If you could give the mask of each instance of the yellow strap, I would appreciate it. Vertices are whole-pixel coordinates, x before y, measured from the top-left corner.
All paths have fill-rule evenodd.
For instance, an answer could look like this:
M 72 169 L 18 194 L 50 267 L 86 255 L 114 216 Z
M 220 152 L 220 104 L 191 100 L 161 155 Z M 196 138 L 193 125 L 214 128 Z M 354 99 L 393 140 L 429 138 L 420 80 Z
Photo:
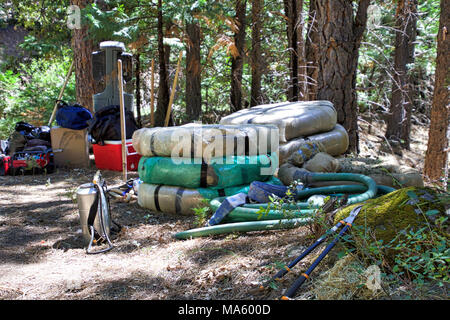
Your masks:
M 302 273 L 302 277 L 303 276 L 307 279 L 311 278 L 305 273 Z

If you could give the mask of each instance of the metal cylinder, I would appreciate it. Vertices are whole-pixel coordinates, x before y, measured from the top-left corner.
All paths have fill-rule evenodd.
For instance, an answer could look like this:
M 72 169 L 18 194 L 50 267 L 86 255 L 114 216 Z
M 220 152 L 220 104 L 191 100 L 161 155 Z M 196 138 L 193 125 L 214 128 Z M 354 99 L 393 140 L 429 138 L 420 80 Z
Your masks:
M 87 183 L 78 187 L 77 192 L 77 200 L 79 212 L 80 220 L 81 228 L 82 226 L 83 241 L 86 246 L 90 244 L 91 234 L 88 225 L 89 212 L 96 199 L 97 191 L 93 183 Z M 106 233 L 108 237 L 110 233 L 111 223 L 107 210 L 102 210 L 98 212 L 103 212 L 103 220 L 104 228 L 102 228 L 102 222 L 98 214 L 97 217 L 96 215 L 93 225 L 94 228 L 101 237 L 106 238 Z M 103 205 L 107 207 L 106 201 L 102 201 Z

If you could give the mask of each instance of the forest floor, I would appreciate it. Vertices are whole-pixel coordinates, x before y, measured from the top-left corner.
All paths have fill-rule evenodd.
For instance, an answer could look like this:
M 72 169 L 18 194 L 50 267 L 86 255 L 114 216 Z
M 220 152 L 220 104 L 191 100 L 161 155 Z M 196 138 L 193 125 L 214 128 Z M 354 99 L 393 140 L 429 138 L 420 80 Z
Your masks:
M 113 237 L 114 249 L 104 254 L 88 255 L 84 248 L 76 198 L 77 187 L 92 180 L 96 169 L 59 170 L 49 175 L 0 176 L 0 300 L 77 300 L 81 299 L 102 300 L 216 299 L 220 300 L 239 299 L 277 299 L 294 280 L 297 273 L 286 276 L 277 289 L 262 291 L 257 290 L 261 283 L 275 274 L 283 263 L 288 263 L 314 241 L 309 226 L 290 230 L 257 232 L 181 240 L 173 239 L 172 234 L 194 227 L 194 216 L 187 217 L 151 212 L 134 203 L 111 202 L 111 218 L 122 226 L 121 232 Z M 413 125 L 411 151 L 403 151 L 403 157 L 395 156 L 399 162 L 422 170 L 426 146 L 427 128 Z M 361 122 L 361 155 L 375 157 L 380 155 L 379 148 L 383 142 L 378 128 L 374 127 L 369 135 L 367 123 Z M 121 172 L 103 171 L 108 186 L 121 185 Z M 316 299 L 313 282 L 305 285 L 296 299 Z M 314 272 L 318 275 L 331 267 L 337 260 L 332 256 Z M 401 288 L 386 298 L 401 297 Z M 303 268 L 311 263 L 314 256 L 299 265 Z M 137 177 L 137 173 L 130 173 L 129 178 Z M 350 298 L 359 298 L 357 293 Z M 374 294 L 373 299 L 380 298 Z

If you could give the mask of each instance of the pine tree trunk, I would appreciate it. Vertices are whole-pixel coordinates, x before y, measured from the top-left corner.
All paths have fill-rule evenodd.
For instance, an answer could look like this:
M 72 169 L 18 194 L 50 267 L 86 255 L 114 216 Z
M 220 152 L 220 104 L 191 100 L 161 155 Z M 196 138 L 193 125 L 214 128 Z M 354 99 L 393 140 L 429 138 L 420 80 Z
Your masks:
M 251 87 L 251 93 L 250 106 L 252 107 L 258 105 L 263 104 L 263 99 L 261 93 L 262 70 L 261 51 L 261 16 L 262 0 L 252 0 L 252 39 L 251 62 L 251 70 L 252 74 Z
M 308 25 L 306 33 L 305 46 L 305 50 L 306 84 L 306 100 L 313 101 L 311 100 L 316 100 L 317 92 L 318 66 L 318 61 L 319 49 L 318 45 L 319 41 L 318 34 L 318 25 L 316 5 L 316 0 L 310 0 L 310 4 L 308 16 Z
M 397 140 L 402 140 L 402 145 L 409 149 L 410 143 L 411 111 L 412 107 L 411 86 L 407 65 L 413 62 L 414 44 L 416 28 L 417 0 L 400 0 L 398 4 L 396 16 L 396 33 L 394 59 L 394 69 L 390 112 L 391 114 L 387 122 L 386 137 L 389 139 L 393 138 Z
M 186 29 L 188 40 L 186 54 L 186 104 L 187 118 L 188 122 L 200 119 L 202 112 L 201 82 L 201 72 L 200 49 L 200 27 L 198 23 L 188 23 Z
M 298 34 L 296 29 L 298 24 L 298 19 L 297 0 L 283 0 L 284 6 L 285 14 L 288 20 L 287 23 L 287 30 L 288 48 L 290 56 L 289 65 L 290 75 L 290 79 L 288 89 L 288 101 L 299 101 L 299 82 L 298 69 L 299 71 L 298 63 L 299 57 L 298 38 Z
M 441 0 L 441 12 L 439 24 L 439 30 L 437 38 L 437 52 L 435 78 L 434 92 L 431 113 L 431 120 L 429 132 L 428 143 L 425 160 L 424 175 L 433 181 L 437 181 L 443 177 L 444 183 L 440 183 L 446 188 L 448 176 L 448 167 L 449 137 L 450 131 L 449 127 L 450 107 L 449 101 L 450 71 L 450 2 L 446 0 Z
M 355 18 L 353 13 L 352 0 L 316 0 L 319 31 L 319 62 L 317 99 L 331 101 L 337 110 L 338 122 L 344 126 L 349 136 L 349 147 L 348 152 L 354 152 L 359 153 L 359 143 L 357 119 L 357 101 L 355 88 L 358 59 L 358 52 L 367 21 L 367 10 L 370 0 L 360 0 Z
M 246 34 L 245 30 L 246 8 L 246 0 L 236 0 L 236 15 L 235 19 L 238 27 L 238 31 L 236 32 L 234 37 L 235 45 L 239 55 L 235 57 L 232 57 L 231 74 L 231 111 L 235 112 L 242 109 L 242 81 L 244 58 L 245 38 Z
M 297 7 L 297 17 L 298 15 L 296 29 L 297 34 L 298 62 L 298 74 L 299 96 L 299 100 L 307 100 L 307 77 L 306 70 L 305 47 L 305 41 L 303 35 L 303 28 L 304 24 L 303 13 L 303 0 L 296 0 L 297 2 L 296 9 Z
M 95 84 L 92 71 L 92 62 L 93 42 L 89 39 L 88 26 L 82 26 L 81 29 L 74 29 L 72 35 L 72 45 L 76 85 L 76 94 L 77 102 L 79 103 L 93 112 L 93 102 L 94 86 Z M 75 5 L 82 9 L 92 2 L 91 0 L 71 0 L 71 5 Z
M 164 126 L 164 123 L 169 102 L 170 96 L 167 68 L 166 64 L 167 50 L 164 45 L 163 40 L 164 36 L 163 25 L 162 4 L 162 0 L 158 0 L 158 19 L 157 23 L 158 35 L 158 49 L 159 71 L 159 86 L 157 104 L 155 114 L 155 126 Z M 170 118 L 169 125 L 173 124 L 172 123 Z

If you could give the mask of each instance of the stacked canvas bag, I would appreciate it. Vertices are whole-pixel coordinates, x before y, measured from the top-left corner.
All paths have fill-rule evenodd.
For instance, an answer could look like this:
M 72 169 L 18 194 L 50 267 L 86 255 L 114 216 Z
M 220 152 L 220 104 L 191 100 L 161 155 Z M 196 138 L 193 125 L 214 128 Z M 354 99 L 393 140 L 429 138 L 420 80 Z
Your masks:
M 349 143 L 348 135 L 344 127 L 337 123 L 337 113 L 332 103 L 324 100 L 317 101 L 297 102 L 288 102 L 256 106 L 249 109 L 244 109 L 229 115 L 221 119 L 220 124 L 228 125 L 233 124 L 275 124 L 279 129 L 279 161 L 280 165 L 286 162 L 293 153 L 300 152 L 306 141 L 313 147 L 320 146 L 321 151 L 333 156 L 341 155 L 347 150 Z
M 138 203 L 141 207 L 166 213 L 182 214 L 186 215 L 193 214 L 193 209 L 201 205 L 203 201 L 222 196 L 228 196 L 247 191 L 251 182 L 256 181 L 264 181 L 272 183 L 282 184 L 272 176 L 278 165 L 278 149 L 279 131 L 277 126 L 252 124 L 244 125 L 211 125 L 191 124 L 186 126 L 143 128 L 135 131 L 132 139 L 134 148 L 142 157 L 139 163 L 138 171 L 141 182 L 138 191 Z
M 379 184 L 392 187 L 407 186 L 423 186 L 423 181 L 420 172 L 412 168 L 406 168 L 390 161 L 386 161 L 358 158 L 344 158 L 334 159 L 332 158 L 343 154 L 347 151 L 349 144 L 349 139 L 345 128 L 337 123 L 337 113 L 331 102 L 319 100 L 304 102 L 291 102 L 263 105 L 241 110 L 221 119 L 220 124 L 264 124 L 271 123 L 277 125 L 280 130 L 279 160 L 280 168 L 276 175 L 285 185 L 291 184 L 294 172 L 300 168 L 315 172 L 346 172 L 368 175 Z M 342 185 L 351 183 L 344 181 L 329 181 L 325 182 L 315 182 L 310 186 L 317 187 L 328 185 Z

